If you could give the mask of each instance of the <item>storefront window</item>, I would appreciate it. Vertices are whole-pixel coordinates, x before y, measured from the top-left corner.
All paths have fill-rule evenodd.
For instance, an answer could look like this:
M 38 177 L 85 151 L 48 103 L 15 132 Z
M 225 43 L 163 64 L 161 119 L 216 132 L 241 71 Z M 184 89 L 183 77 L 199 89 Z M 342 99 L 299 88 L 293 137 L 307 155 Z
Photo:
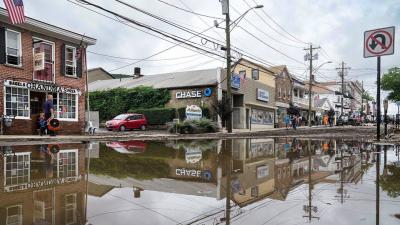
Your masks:
M 50 82 L 53 82 L 54 72 L 54 44 L 45 41 L 39 40 L 34 40 L 34 52 L 37 53 L 44 52 L 45 56 L 45 61 L 44 70 L 34 71 L 34 80 Z
M 72 94 L 59 93 L 58 110 L 58 118 L 72 119 L 76 119 L 76 95 Z
M 5 170 L 6 176 L 6 186 L 16 186 L 21 184 L 28 183 L 30 180 L 30 153 L 21 153 L 23 154 L 9 155 L 6 158 L 6 166 Z
M 11 87 L 6 87 L 6 108 L 5 106 L 6 115 L 12 116 L 25 117 L 29 117 L 29 92 L 27 89 Z
M 59 153 L 58 154 L 58 158 L 57 165 L 54 165 L 58 167 L 58 177 L 61 178 L 74 177 L 78 175 L 77 166 L 77 151 L 75 150 L 70 151 L 66 150 Z

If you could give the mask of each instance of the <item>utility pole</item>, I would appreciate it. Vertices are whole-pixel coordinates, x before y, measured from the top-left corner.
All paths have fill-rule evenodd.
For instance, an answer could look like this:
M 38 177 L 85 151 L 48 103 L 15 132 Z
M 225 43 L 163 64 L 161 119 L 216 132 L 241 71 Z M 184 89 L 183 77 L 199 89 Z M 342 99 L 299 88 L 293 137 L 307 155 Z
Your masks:
M 303 49 L 310 52 L 308 56 L 306 55 L 305 59 L 310 61 L 310 65 L 309 84 L 309 91 L 308 96 L 309 100 L 308 115 L 308 126 L 311 127 L 311 123 L 312 103 L 312 93 L 313 77 L 313 63 L 312 65 L 314 54 L 313 56 L 313 51 L 314 49 L 318 49 L 321 47 L 313 47 L 311 42 L 309 49 L 307 48 Z M 318 55 L 315 55 L 316 59 L 318 59 Z
M 226 71 L 227 90 L 227 106 L 228 104 L 227 111 L 228 111 L 226 121 L 226 125 L 227 131 L 228 133 L 232 133 L 232 102 L 231 75 L 231 59 L 230 28 L 230 21 L 229 4 L 229 0 L 223 0 L 221 1 L 226 1 L 222 4 L 223 10 L 223 14 L 225 14 L 226 19 L 225 17 L 226 26 L 225 24 L 226 42 L 226 52 L 227 62 L 226 67 L 227 67 Z
M 345 72 L 346 71 L 349 69 L 352 69 L 349 67 L 345 67 L 345 64 L 342 60 L 341 67 L 335 69 L 340 70 L 341 84 L 341 90 L 342 94 L 341 103 L 341 116 L 342 116 L 344 112 L 343 113 L 344 102 L 345 86 L 344 78 Z

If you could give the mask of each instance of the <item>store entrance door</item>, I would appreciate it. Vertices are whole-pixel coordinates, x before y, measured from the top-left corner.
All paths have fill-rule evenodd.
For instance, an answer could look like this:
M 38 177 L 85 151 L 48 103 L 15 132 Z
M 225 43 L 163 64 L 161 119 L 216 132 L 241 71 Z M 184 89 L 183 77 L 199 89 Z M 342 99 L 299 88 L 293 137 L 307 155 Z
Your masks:
M 32 124 L 32 133 L 34 134 L 38 134 L 37 129 L 39 129 L 38 119 L 39 117 L 40 112 L 43 112 L 43 107 L 44 103 L 46 100 L 46 93 L 44 92 L 30 92 L 30 112 Z

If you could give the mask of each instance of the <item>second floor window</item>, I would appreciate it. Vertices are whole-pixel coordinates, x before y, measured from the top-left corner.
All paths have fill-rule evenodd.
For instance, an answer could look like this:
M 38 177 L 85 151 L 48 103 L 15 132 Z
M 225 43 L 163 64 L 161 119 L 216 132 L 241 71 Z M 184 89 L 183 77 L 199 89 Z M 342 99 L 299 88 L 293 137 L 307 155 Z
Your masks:
M 34 40 L 34 53 L 39 53 L 44 52 L 44 69 L 42 70 L 34 71 L 34 80 L 42 81 L 47 82 L 54 82 L 54 44 L 52 43 L 40 40 Z
M 21 60 L 21 34 L 18 32 L 6 29 L 6 63 L 10 65 L 20 66 L 22 61 Z
M 65 75 L 72 76 L 76 76 L 76 55 L 76 49 L 75 47 L 67 46 L 65 48 Z
M 257 69 L 252 69 L 252 79 L 255 80 L 259 80 L 259 70 Z

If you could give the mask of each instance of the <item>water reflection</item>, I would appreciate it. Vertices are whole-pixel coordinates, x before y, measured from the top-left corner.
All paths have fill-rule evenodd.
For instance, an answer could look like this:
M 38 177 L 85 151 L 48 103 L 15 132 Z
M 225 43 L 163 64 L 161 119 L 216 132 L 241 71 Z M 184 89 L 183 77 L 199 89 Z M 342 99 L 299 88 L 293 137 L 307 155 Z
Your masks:
M 1 161 L 0 224 L 209 224 L 302 224 L 306 223 L 329 224 L 399 224 L 400 192 L 399 147 L 374 145 L 357 141 L 325 140 L 311 140 L 291 138 L 257 139 L 158 141 L 144 142 L 138 140 L 122 142 L 20 146 L 3 146 Z

